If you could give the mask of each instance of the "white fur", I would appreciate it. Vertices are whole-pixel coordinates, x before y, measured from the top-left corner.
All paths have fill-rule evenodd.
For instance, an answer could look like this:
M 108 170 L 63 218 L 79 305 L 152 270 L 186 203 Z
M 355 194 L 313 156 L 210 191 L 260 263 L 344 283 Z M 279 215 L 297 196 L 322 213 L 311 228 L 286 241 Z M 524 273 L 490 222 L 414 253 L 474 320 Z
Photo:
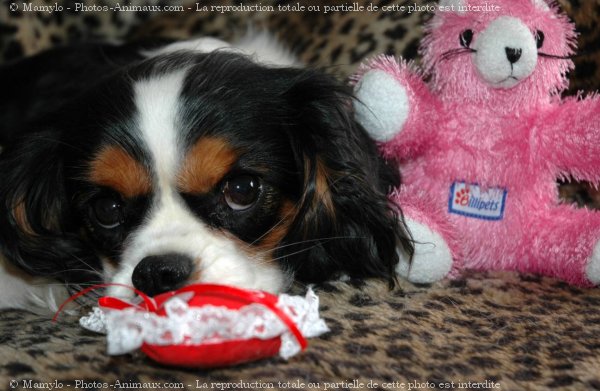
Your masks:
M 141 51 L 141 54 L 147 57 L 155 57 L 161 55 L 172 53 L 183 50 L 194 51 L 205 53 L 211 52 L 218 49 L 224 49 L 231 48 L 230 44 L 224 41 L 211 37 L 203 37 L 201 38 L 174 42 L 154 50 Z
M 586 267 L 586 276 L 590 282 L 596 285 L 600 285 L 600 240 L 595 246 L 591 256 Z
M 297 67 L 303 65 L 297 58 L 272 35 L 265 31 L 250 31 L 239 40 L 235 42 L 233 46 L 239 49 L 250 56 L 256 61 L 265 65 L 276 66 L 290 66 Z
M 408 261 L 408 257 L 402 250 L 398 250 L 400 261 L 396 269 L 398 274 L 412 282 L 419 283 L 431 283 L 439 280 L 447 276 L 451 269 L 452 265 L 452 258 L 450 250 L 443 238 L 438 234 L 425 225 L 411 219 L 407 217 L 406 221 L 407 227 L 415 242 L 415 251 L 411 262 Z
M 177 119 L 179 106 L 179 98 L 186 72 L 185 70 L 176 72 L 136 83 L 135 88 L 135 102 L 137 109 L 137 124 L 143 133 L 144 140 L 153 158 L 153 167 L 157 172 L 160 188 L 171 186 L 171 182 L 175 176 L 180 157 L 180 149 L 178 145 Z
M 550 10 L 550 8 L 548 4 L 545 0 L 531 0 L 532 2 L 538 9 L 546 11 Z
M 240 39 L 231 44 L 216 38 L 206 37 L 175 42 L 158 49 L 140 52 L 143 56 L 151 57 L 171 53 L 182 50 L 195 51 L 203 53 L 207 53 L 216 50 L 220 50 L 236 52 L 250 56 L 254 61 L 271 66 L 300 66 L 302 65 L 292 53 L 267 32 L 250 31 Z
M 0 296 L 0 309 L 7 308 L 16 308 L 32 310 L 38 312 L 55 312 L 60 304 L 68 297 L 66 288 L 58 282 L 49 279 L 37 278 L 32 277 L 21 271 L 7 261 L 0 254 L 0 285 L 2 292 Z
M 537 49 L 535 37 L 526 25 L 518 19 L 510 16 L 502 16 L 491 22 L 485 30 L 479 33 L 473 46 L 477 52 L 473 54 L 475 66 L 482 78 L 494 88 L 512 88 L 533 73 L 537 63 Z M 507 59 L 506 48 L 511 48 L 521 50 L 521 58 L 513 64 Z
M 400 84 L 394 77 L 381 70 L 373 70 L 365 74 L 355 88 L 356 99 L 354 102 L 355 116 L 357 120 L 369 133 L 376 140 L 382 142 L 386 142 L 392 139 L 399 134 L 408 118 L 410 110 L 410 103 L 405 87 Z

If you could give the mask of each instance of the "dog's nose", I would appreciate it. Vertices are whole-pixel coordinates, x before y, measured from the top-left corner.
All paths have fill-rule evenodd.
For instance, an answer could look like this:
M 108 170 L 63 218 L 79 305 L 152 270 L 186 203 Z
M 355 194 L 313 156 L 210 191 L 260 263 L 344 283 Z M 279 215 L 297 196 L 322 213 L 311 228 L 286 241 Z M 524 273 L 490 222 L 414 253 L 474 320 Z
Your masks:
M 511 64 L 518 62 L 522 54 L 522 49 L 516 49 L 508 47 L 505 47 L 506 54 L 507 58 Z
M 154 255 L 143 258 L 135 268 L 132 275 L 132 280 L 134 287 L 151 296 L 179 288 L 184 285 L 192 272 L 193 268 L 193 263 L 192 259 L 182 254 L 172 253 L 173 254 Z

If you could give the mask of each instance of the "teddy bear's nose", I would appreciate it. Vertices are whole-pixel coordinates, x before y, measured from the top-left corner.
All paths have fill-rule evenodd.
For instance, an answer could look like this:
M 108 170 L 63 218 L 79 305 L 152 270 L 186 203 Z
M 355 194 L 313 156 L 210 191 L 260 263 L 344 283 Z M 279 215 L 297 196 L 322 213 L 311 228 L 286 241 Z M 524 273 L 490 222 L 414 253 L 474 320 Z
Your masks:
M 517 62 L 520 58 L 522 54 L 522 49 L 516 49 L 508 47 L 505 47 L 506 54 L 507 58 L 511 64 L 513 64 Z

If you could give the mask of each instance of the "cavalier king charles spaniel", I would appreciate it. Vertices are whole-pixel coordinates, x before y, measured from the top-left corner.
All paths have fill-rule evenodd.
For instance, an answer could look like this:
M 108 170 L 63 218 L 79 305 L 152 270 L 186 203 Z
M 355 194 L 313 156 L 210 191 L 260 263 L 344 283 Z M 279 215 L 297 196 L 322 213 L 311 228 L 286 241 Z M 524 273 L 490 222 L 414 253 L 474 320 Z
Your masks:
M 266 34 L 254 34 L 233 45 L 211 38 L 160 45 L 127 44 L 123 45 L 91 44 L 59 48 L 0 67 L 0 144 L 3 148 L 0 158 L 0 307 L 54 307 L 71 288 L 104 281 L 130 285 L 152 296 L 194 282 L 209 282 L 279 292 L 286 289 L 294 279 L 304 282 L 318 282 L 344 275 L 354 278 L 381 277 L 393 284 L 399 249 L 410 254 L 412 246 L 402 221 L 400 210 L 389 202 L 386 194 L 400 182 L 396 170 L 378 155 L 376 145 L 353 119 L 350 88 L 318 71 L 298 67 L 297 61 Z M 110 287 L 107 294 L 127 297 L 133 294 L 123 287 Z

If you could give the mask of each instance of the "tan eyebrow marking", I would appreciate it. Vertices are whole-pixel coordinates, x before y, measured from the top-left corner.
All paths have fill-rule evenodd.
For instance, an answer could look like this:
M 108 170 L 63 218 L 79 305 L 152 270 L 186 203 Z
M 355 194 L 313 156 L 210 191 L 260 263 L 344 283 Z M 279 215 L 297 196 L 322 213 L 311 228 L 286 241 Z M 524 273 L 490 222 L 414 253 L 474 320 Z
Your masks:
M 150 175 L 145 167 L 122 148 L 115 146 L 110 146 L 102 148 L 99 153 L 95 155 L 91 163 L 88 176 L 91 181 L 99 185 L 110 187 L 126 197 L 131 198 L 141 195 L 150 193 L 151 189 L 151 182 Z
M 229 171 L 238 158 L 238 155 L 231 145 L 224 139 L 216 137 L 203 137 L 192 147 L 186 155 L 177 179 L 177 185 L 179 190 L 185 193 L 195 194 L 206 193 L 213 189 L 223 178 Z

